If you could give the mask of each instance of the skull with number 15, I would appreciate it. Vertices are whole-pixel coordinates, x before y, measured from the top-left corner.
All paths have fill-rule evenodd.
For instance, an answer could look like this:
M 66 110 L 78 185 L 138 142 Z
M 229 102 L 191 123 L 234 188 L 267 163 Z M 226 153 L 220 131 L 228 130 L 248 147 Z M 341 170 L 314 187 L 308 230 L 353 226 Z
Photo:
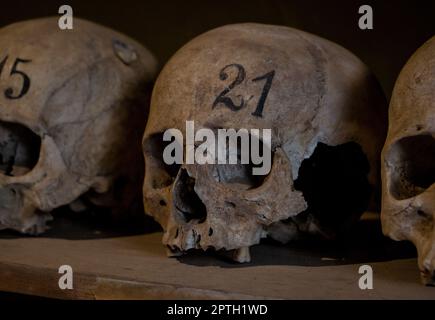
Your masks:
M 136 196 L 135 186 L 140 183 L 141 171 L 140 141 L 147 113 L 147 91 L 156 71 L 156 62 L 149 51 L 133 40 L 117 32 L 84 20 L 74 19 L 74 30 L 59 30 L 57 18 L 46 18 L 13 24 L 0 30 L 0 229 L 8 228 L 31 234 L 37 234 L 46 230 L 51 211 L 59 206 L 68 205 L 75 210 L 83 210 L 89 204 L 109 207 L 115 210 L 127 210 Z

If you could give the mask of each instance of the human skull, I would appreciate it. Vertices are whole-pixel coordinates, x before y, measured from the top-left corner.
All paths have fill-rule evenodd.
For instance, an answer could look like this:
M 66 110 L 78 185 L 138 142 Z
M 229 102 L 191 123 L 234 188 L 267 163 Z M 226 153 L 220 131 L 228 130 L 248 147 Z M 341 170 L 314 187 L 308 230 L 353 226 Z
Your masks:
M 78 202 L 85 194 L 91 202 L 112 207 L 112 193 L 117 197 L 118 206 L 128 205 L 133 196 L 128 186 L 136 178 L 130 170 L 141 165 L 140 143 L 147 113 L 146 85 L 150 83 L 156 70 L 156 62 L 152 55 L 138 43 L 119 33 L 87 21 L 75 18 L 73 30 L 59 30 L 57 18 L 46 18 L 9 25 L 0 29 L 0 229 L 8 228 L 31 234 L 42 233 L 47 227 L 46 221 L 51 220 L 50 211 L 60 206 L 69 204 L 77 210 L 84 208 Z M 139 148 L 139 158 L 134 148 L 136 144 Z
M 169 253 L 177 255 L 190 249 L 213 249 L 227 252 L 236 262 L 250 261 L 249 248 L 268 235 L 283 242 L 294 239 L 301 231 L 329 236 L 343 229 L 366 209 L 371 189 L 379 179 L 378 161 L 386 130 L 385 122 L 386 114 L 385 100 L 377 83 L 362 62 L 349 52 L 335 44 L 308 33 L 285 27 L 256 24 L 236 24 L 218 28 L 201 35 L 188 43 L 173 56 L 163 69 L 157 80 L 153 91 L 149 118 L 144 135 L 143 146 L 146 165 L 144 188 L 144 209 L 164 227 L 163 243 L 169 248 Z M 162 135 L 168 129 L 178 129 L 185 134 L 186 120 L 194 120 L 195 129 L 272 129 L 271 150 L 273 154 L 273 163 L 269 174 L 265 177 L 251 176 L 251 165 L 200 164 L 166 165 L 162 158 L 163 146 Z
M 389 112 L 389 129 L 385 145 L 382 154 L 382 180 L 383 184 L 382 203 L 382 222 L 383 232 L 394 240 L 409 240 L 416 246 L 418 253 L 418 261 L 423 283 L 430 285 L 435 285 L 435 228 L 434 220 L 435 214 L 435 95 L 435 36 L 422 46 L 410 59 L 401 72 L 396 82 L 391 100 Z

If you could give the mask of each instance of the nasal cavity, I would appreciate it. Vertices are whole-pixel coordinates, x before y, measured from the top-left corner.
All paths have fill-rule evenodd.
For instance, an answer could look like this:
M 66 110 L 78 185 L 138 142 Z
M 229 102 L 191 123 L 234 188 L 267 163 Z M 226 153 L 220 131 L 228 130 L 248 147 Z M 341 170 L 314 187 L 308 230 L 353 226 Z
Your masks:
M 26 127 L 20 124 L 0 121 L 0 172 L 5 175 L 10 176 L 20 176 L 25 174 L 32 170 L 37 163 L 40 155 L 41 141 L 40 137 Z
M 368 206 L 372 189 L 368 181 L 369 163 L 361 147 L 356 143 L 351 142 L 331 147 L 322 143 L 318 143 L 311 157 L 303 161 L 299 170 L 298 178 L 295 182 L 294 185 L 297 190 L 302 191 L 304 197 L 308 205 L 306 212 L 311 214 L 318 219 L 321 224 L 336 234 L 341 232 L 347 222 L 353 217 L 364 212 Z
M 182 168 L 180 171 L 176 181 L 174 185 L 173 194 L 173 201 L 175 208 L 179 215 L 185 222 L 189 222 L 192 220 L 197 220 L 197 223 L 201 223 L 205 221 L 207 216 L 207 212 L 206 207 L 197 194 L 194 189 L 195 185 L 195 178 L 190 177 L 186 169 Z
M 403 138 L 392 145 L 386 158 L 387 164 L 390 168 L 390 192 L 396 199 L 401 200 L 414 197 L 423 192 L 435 182 L 435 139 L 429 135 L 420 135 Z

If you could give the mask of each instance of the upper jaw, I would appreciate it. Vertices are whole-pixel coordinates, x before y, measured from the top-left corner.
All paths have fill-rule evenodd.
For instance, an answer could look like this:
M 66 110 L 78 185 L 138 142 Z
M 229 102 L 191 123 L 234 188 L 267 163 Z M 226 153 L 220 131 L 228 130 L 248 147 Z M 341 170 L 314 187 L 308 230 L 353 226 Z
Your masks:
M 53 219 L 50 213 L 38 210 L 32 200 L 26 196 L 25 191 L 19 188 L 3 187 L 0 190 L 0 229 L 12 229 L 24 234 L 36 235 L 42 233 L 48 229 L 47 223 Z

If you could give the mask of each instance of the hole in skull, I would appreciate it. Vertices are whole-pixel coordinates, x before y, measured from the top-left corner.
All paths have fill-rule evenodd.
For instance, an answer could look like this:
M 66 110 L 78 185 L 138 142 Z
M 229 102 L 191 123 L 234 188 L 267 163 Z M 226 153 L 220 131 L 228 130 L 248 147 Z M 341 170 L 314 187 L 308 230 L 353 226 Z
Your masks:
M 418 135 L 404 138 L 396 142 L 391 148 L 387 158 L 388 164 L 391 168 L 390 192 L 396 199 L 401 200 L 414 197 L 423 192 L 435 182 L 435 139 L 429 135 Z
M 369 163 L 361 148 L 357 143 L 350 142 L 336 146 L 329 146 L 322 143 L 318 143 L 311 157 L 303 161 L 299 170 L 298 179 L 294 182 L 295 189 L 302 191 L 304 197 L 308 204 L 308 208 L 300 217 L 306 216 L 310 214 L 316 218 L 324 230 L 334 236 L 343 233 L 350 223 L 367 209 L 372 189 L 368 181 L 367 176 L 369 172 Z
M 195 179 L 189 176 L 187 170 L 181 169 L 179 176 L 174 186 L 173 194 L 174 200 L 174 204 L 177 210 L 181 215 L 184 221 L 188 222 L 191 220 L 198 220 L 198 223 L 201 223 L 205 221 L 207 214 L 206 208 L 204 204 L 196 193 L 194 189 L 195 183 Z
M 236 204 L 230 201 L 225 201 L 225 204 L 230 207 L 232 208 L 236 208 Z
M 0 169 L 3 174 L 10 176 L 21 176 L 32 170 L 35 165 L 37 164 L 39 157 L 41 142 L 40 137 L 24 126 L 19 124 L 0 121 Z
M 248 161 L 243 161 L 249 163 L 242 163 L 242 145 L 241 147 L 242 141 L 238 137 L 236 150 L 237 154 L 237 164 L 229 164 L 230 154 L 231 152 L 229 144 L 226 145 L 226 164 L 216 164 L 213 171 L 213 176 L 216 181 L 225 184 L 230 188 L 236 191 L 254 189 L 260 187 L 264 182 L 267 176 L 268 175 L 253 175 L 253 169 L 263 166 L 260 164 L 254 164 L 249 154 L 250 148 L 247 152 L 246 157 Z M 258 142 L 259 148 L 259 152 L 258 157 L 263 159 L 263 152 L 270 152 L 270 149 L 263 149 L 263 143 L 260 138 Z M 249 145 L 251 145 L 251 139 L 258 139 L 249 135 Z
M 420 217 L 427 218 L 431 218 L 432 216 L 428 214 L 424 211 L 422 210 L 418 210 L 417 213 Z
M 146 170 L 146 174 L 153 178 L 151 178 L 153 188 L 157 189 L 166 187 L 172 184 L 176 177 L 180 168 L 180 164 L 175 164 L 169 165 L 164 162 L 163 157 L 163 152 L 167 145 L 171 143 L 170 141 L 163 141 L 163 133 L 159 133 L 150 136 L 144 143 L 144 151 L 146 158 L 146 164 L 147 168 Z

